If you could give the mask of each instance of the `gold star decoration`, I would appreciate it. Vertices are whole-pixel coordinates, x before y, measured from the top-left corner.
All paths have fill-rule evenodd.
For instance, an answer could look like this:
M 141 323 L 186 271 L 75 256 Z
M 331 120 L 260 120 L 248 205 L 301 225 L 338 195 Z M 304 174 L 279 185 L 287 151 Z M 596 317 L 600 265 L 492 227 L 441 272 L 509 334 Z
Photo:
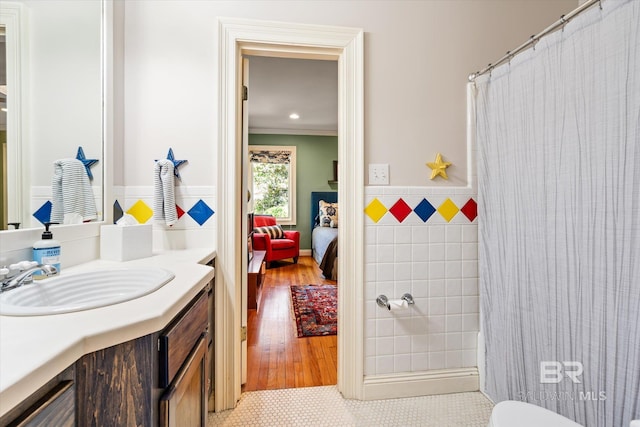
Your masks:
M 437 153 L 435 162 L 429 162 L 425 164 L 432 169 L 432 171 L 430 179 L 432 180 L 439 175 L 448 180 L 448 177 L 446 172 L 446 168 L 453 164 L 449 162 L 444 162 L 440 153 Z

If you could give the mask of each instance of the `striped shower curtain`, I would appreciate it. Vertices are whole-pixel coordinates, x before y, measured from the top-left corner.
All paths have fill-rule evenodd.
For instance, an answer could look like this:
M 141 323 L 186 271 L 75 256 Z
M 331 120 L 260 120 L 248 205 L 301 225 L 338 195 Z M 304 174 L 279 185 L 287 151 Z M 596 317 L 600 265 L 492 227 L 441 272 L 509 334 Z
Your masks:
M 542 38 L 536 45 L 490 73 L 476 79 L 476 136 L 478 156 L 481 328 L 485 341 L 485 392 L 496 402 L 509 399 L 526 401 L 552 410 L 588 427 L 627 427 L 632 419 L 640 419 L 640 0 L 604 0 L 567 24 L 564 29 Z

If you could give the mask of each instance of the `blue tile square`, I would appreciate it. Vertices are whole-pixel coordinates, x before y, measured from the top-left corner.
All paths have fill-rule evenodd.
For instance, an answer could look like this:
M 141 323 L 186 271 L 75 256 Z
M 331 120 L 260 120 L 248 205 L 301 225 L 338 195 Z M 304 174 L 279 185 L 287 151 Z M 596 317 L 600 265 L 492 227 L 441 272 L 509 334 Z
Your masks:
M 46 222 L 50 222 L 51 213 L 52 207 L 52 205 L 51 201 L 47 201 L 35 212 L 33 214 L 34 217 L 44 225 Z
M 414 208 L 414 212 L 421 218 L 424 223 L 434 214 L 436 210 L 431 203 L 424 199 Z
M 201 198 L 187 213 L 201 226 L 215 213 Z

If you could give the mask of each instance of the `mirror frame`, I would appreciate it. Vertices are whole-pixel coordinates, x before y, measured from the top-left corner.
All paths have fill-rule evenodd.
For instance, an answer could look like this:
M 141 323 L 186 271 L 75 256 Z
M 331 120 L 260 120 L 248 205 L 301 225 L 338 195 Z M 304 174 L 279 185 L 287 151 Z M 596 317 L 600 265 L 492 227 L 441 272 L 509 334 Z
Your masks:
M 27 26 L 25 6 L 20 3 L 4 1 L 0 14 L 0 24 L 6 27 L 6 46 L 7 63 L 12 63 L 11 67 L 7 66 L 7 86 L 11 87 L 12 94 L 7 99 L 7 128 L 15 129 L 12 133 L 7 132 L 7 163 L 22 165 L 24 160 L 29 158 L 30 144 L 28 138 L 23 138 L 27 131 L 24 126 L 28 121 L 28 112 L 22 101 L 23 89 L 21 76 L 29 71 L 28 54 L 24 54 L 27 40 Z M 112 200 L 113 188 L 113 169 L 111 160 L 113 153 L 114 95 L 114 54 L 114 0 L 101 0 L 101 50 L 100 55 L 102 75 L 102 154 L 102 197 L 101 218 L 93 223 L 111 223 L 113 216 L 112 210 L 108 201 Z M 20 230 L 29 230 L 35 228 L 30 226 L 29 202 L 25 195 L 31 195 L 30 181 L 28 168 L 11 168 L 7 173 L 7 210 L 9 218 L 19 218 L 20 222 L 26 226 Z
M 6 70 L 7 86 L 11 88 L 11 95 L 7 97 L 7 127 L 15 130 L 7 133 L 7 164 L 22 164 L 22 160 L 29 156 L 23 152 L 28 151 L 28 147 L 23 146 L 23 116 L 27 113 L 22 104 L 22 73 L 28 70 L 28 55 L 23 55 L 26 36 L 26 26 L 24 8 L 22 4 L 9 2 L 4 2 L 0 11 L 0 25 L 5 26 L 6 59 Z M 30 190 L 26 185 L 25 177 L 29 173 L 22 168 L 11 168 L 7 173 L 7 190 L 8 218 L 16 218 L 23 222 L 26 217 L 23 194 L 30 194 Z

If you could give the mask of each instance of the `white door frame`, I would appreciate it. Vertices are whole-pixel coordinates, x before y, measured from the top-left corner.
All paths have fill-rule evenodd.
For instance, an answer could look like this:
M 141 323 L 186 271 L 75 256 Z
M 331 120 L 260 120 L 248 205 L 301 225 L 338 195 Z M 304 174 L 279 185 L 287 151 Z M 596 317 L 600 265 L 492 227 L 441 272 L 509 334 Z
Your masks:
M 363 304 L 364 262 L 363 258 L 364 226 L 364 138 L 363 134 L 364 86 L 363 31 L 359 29 L 227 18 L 218 18 L 218 161 L 217 216 L 218 220 L 215 298 L 215 411 L 234 408 L 241 395 L 241 316 L 242 260 L 246 258 L 242 235 L 244 219 L 240 218 L 241 204 L 247 202 L 241 191 L 242 157 L 240 83 L 242 54 L 261 54 L 269 56 L 294 57 L 338 60 L 339 76 L 338 112 L 339 116 L 338 137 L 339 141 L 338 190 L 341 195 L 341 216 L 338 234 L 340 245 L 338 288 L 338 388 L 345 398 L 362 399 L 364 374 L 364 335 Z

